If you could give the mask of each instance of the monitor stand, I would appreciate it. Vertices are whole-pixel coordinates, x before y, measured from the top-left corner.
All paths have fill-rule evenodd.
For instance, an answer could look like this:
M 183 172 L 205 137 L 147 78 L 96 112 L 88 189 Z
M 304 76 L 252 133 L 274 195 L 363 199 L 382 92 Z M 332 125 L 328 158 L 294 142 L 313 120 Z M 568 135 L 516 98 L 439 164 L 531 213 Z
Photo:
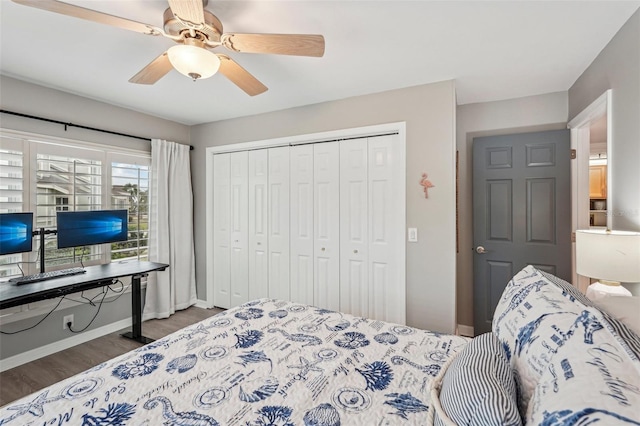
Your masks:
M 44 228 L 40 228 L 39 230 L 33 231 L 33 236 L 39 235 L 40 237 L 39 257 L 40 259 L 40 273 L 45 273 L 45 235 L 56 235 L 58 230 L 47 230 Z

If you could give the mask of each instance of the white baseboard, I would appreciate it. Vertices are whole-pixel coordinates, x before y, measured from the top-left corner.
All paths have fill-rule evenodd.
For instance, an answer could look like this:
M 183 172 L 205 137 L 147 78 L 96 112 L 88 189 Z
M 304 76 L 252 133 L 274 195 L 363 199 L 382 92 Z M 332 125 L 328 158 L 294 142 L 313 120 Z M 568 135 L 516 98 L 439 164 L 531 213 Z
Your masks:
M 459 335 L 469 337 L 474 337 L 474 327 L 465 325 L 458 324 L 457 326 L 458 332 Z
M 204 309 L 208 309 L 212 308 L 206 300 L 197 299 L 195 305 L 193 306 Z
M 94 339 L 132 326 L 132 319 L 128 318 L 79 334 L 74 335 L 68 338 L 24 352 L 8 358 L 0 360 L 0 372 L 5 371 L 49 355 L 86 342 Z

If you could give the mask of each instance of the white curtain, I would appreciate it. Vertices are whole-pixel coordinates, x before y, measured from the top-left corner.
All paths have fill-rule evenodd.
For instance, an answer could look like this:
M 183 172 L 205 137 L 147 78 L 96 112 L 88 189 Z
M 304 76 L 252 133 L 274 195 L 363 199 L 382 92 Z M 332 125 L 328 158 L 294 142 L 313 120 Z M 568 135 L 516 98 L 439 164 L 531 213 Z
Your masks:
M 189 146 L 153 138 L 151 149 L 152 160 L 151 167 L 150 192 L 151 201 L 150 208 L 149 261 L 170 264 L 169 268 L 162 272 L 150 274 L 147 285 L 143 319 L 167 318 L 177 310 L 184 309 L 196 303 L 195 263 L 193 225 L 193 200 L 191 180 Z

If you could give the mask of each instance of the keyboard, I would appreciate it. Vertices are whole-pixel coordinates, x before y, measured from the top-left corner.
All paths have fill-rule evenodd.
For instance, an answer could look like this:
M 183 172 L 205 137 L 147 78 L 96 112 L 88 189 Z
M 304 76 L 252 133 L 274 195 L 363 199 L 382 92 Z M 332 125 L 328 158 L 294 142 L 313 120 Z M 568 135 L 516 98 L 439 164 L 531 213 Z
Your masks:
M 18 285 L 22 285 L 37 282 L 49 280 L 66 276 L 81 274 L 86 272 L 84 268 L 78 267 L 66 269 L 53 271 L 41 273 L 25 276 L 13 278 L 8 281 Z

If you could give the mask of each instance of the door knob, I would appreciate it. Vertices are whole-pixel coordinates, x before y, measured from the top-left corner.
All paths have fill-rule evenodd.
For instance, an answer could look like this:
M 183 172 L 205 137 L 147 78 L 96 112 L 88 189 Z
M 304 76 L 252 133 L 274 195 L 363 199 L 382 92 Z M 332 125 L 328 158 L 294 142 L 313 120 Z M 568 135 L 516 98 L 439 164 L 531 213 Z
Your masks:
M 483 246 L 477 246 L 475 250 L 478 254 L 483 254 L 487 252 Z
M 359 253 L 358 252 L 357 248 L 356 250 L 355 248 L 353 252 L 355 253 L 353 254 L 355 254 Z

